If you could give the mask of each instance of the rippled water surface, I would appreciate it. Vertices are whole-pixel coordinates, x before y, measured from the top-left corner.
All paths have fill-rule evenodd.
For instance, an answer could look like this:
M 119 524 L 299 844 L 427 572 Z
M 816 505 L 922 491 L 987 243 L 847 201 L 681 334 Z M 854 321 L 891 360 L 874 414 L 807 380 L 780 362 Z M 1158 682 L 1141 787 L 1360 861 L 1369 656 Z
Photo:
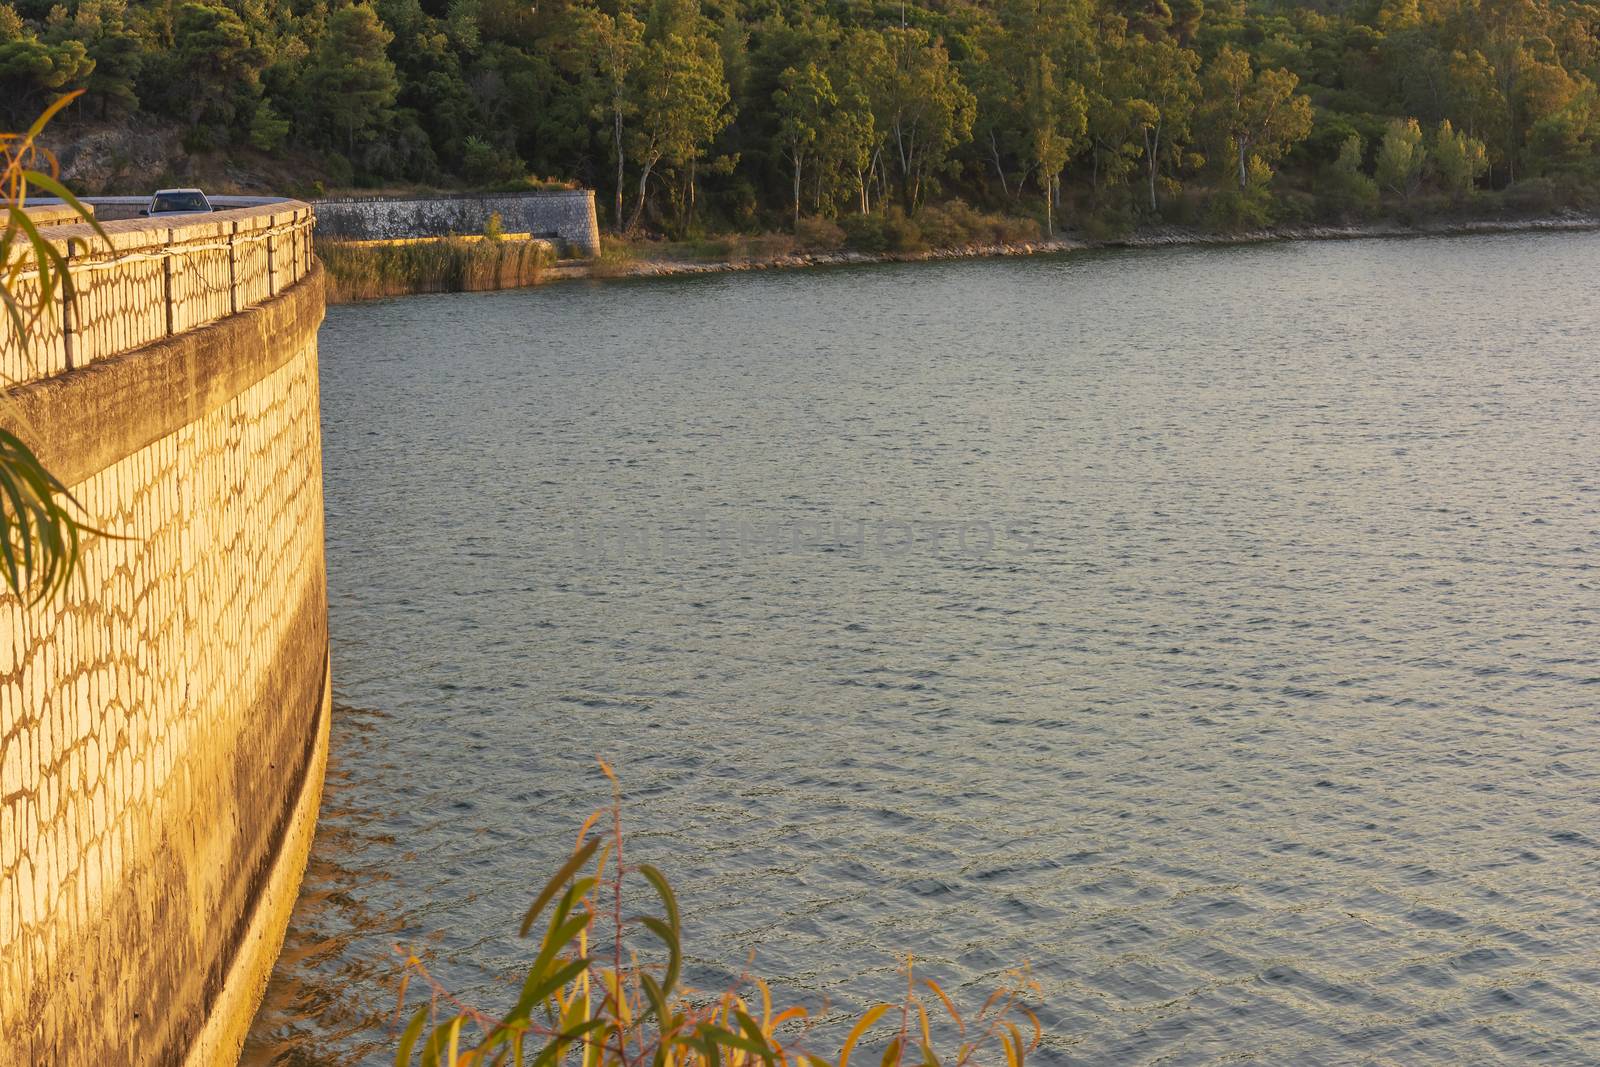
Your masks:
M 442 978 L 482 995 L 528 956 L 514 922 L 606 789 L 591 755 L 606 754 L 623 774 L 636 850 L 668 870 L 684 899 L 696 983 L 718 985 L 754 954 L 785 995 L 850 1007 L 895 989 L 899 952 L 973 996 L 1025 958 L 1043 985 L 1044 1063 L 1600 1063 L 1600 493 L 1599 235 L 1307 244 L 731 276 L 431 297 L 330 310 L 321 340 L 335 683 L 334 765 L 312 872 L 250 1054 L 256 1062 L 381 1063 L 396 939 L 426 947 Z

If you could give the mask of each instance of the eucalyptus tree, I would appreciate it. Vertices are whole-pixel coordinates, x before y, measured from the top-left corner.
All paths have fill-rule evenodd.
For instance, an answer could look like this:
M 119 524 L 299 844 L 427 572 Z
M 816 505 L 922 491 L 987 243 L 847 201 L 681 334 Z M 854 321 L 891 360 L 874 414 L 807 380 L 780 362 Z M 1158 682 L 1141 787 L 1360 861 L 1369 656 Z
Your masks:
M 1021 126 L 1021 142 L 1044 199 L 1044 211 L 1047 233 L 1053 234 L 1060 175 L 1087 131 L 1090 102 L 1083 85 L 1070 73 L 1082 67 L 1081 56 L 1087 38 L 1085 8 L 1078 0 L 1006 0 L 998 10 L 1006 41 L 999 54 L 1021 92 L 1017 120 Z
M 982 159 L 984 168 L 991 169 L 1005 199 L 1009 202 L 1016 199 L 1032 170 L 1023 117 L 1022 89 L 1015 63 L 1004 61 L 1012 49 L 1012 39 L 997 19 L 983 23 L 967 41 L 960 67 L 963 81 L 974 94 L 976 104 L 972 140 L 974 154 Z
M 873 93 L 875 115 L 893 153 L 900 201 L 907 213 L 914 212 L 935 175 L 946 167 L 951 150 L 970 139 L 976 103 L 974 96 L 963 83 L 942 42 L 932 38 L 927 31 L 916 27 L 891 27 L 881 32 L 889 62 L 876 71 L 878 76 L 869 91 Z
M 1142 125 L 1146 112 L 1140 105 L 1143 85 L 1132 51 L 1143 36 L 1129 33 L 1129 24 L 1121 14 L 1099 12 L 1094 29 L 1094 47 L 1089 49 L 1080 68 L 1088 99 L 1087 132 L 1089 143 L 1090 189 L 1098 195 L 1104 188 L 1121 184 L 1137 167 L 1142 141 Z
M 645 210 L 651 176 L 662 163 L 675 167 L 692 167 L 731 118 L 729 112 L 730 92 L 723 73 L 722 57 L 712 23 L 701 14 L 697 0 L 656 0 L 645 27 L 643 55 L 637 72 L 635 153 L 640 165 L 637 199 L 626 229 L 634 230 Z
M 1183 149 L 1190 136 L 1190 124 L 1199 96 L 1198 72 L 1200 61 L 1196 53 L 1170 39 L 1149 40 L 1140 38 L 1131 43 L 1135 66 L 1141 86 L 1131 106 L 1138 119 L 1146 164 L 1149 207 L 1152 212 L 1158 211 L 1157 188 L 1159 170 L 1164 162 L 1175 170 Z
M 772 99 L 779 120 L 777 146 L 780 152 L 791 164 L 793 180 L 793 222 L 797 228 L 800 220 L 803 171 L 807 160 L 814 157 L 838 102 L 838 98 L 826 73 L 813 62 L 807 62 L 803 68 L 789 67 L 780 77 L 780 86 Z
M 612 14 L 595 8 L 575 8 L 574 35 L 580 47 L 591 55 L 600 87 L 599 99 L 594 105 L 591 116 L 605 122 L 609 128 L 615 178 L 612 226 L 619 231 L 623 228 L 625 169 L 627 154 L 626 126 L 628 121 L 637 111 L 634 95 L 630 92 L 633 78 L 644 53 L 644 25 L 623 3 Z
M 887 142 L 887 92 L 893 61 L 883 35 L 873 30 L 856 28 L 845 33 L 831 59 L 830 79 L 840 100 L 841 123 L 833 131 L 839 142 L 834 146 L 841 166 L 854 175 L 861 213 L 866 214 L 872 207 L 871 190 L 884 170 L 884 158 Z
M 1298 77 L 1285 69 L 1254 70 L 1248 54 L 1225 44 L 1205 70 L 1203 115 L 1216 142 L 1235 156 L 1239 190 L 1249 189 L 1253 175 L 1270 177 L 1272 166 L 1294 145 L 1305 138 L 1312 128 L 1312 110 L 1309 97 L 1296 92 Z

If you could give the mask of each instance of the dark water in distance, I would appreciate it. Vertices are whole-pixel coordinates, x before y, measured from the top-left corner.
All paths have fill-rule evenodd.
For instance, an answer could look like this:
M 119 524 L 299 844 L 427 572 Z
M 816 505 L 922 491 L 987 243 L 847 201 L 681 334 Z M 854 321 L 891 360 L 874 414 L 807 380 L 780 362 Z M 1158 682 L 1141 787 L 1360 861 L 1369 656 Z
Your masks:
M 664 867 L 683 897 L 696 985 L 720 986 L 752 952 L 783 995 L 851 1007 L 897 992 L 900 952 L 977 1002 L 1005 967 L 1026 959 L 1042 983 L 1047 1064 L 1600 1063 L 1600 543 L 1599 235 L 1546 235 L 1260 246 L 728 276 L 435 297 L 331 309 L 321 340 L 335 692 L 335 764 L 311 877 L 250 1056 L 290 1063 L 382 1063 L 395 939 L 426 946 L 445 980 L 482 995 L 529 958 L 514 923 L 607 788 L 591 756 L 613 759 L 626 784 L 634 853 Z

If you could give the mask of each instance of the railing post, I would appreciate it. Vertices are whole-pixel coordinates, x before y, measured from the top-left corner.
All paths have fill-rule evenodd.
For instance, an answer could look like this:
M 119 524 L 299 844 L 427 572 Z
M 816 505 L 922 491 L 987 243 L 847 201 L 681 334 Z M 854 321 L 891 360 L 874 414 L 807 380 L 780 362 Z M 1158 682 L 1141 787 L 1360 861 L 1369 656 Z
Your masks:
M 175 314 L 173 284 L 173 254 L 172 250 L 173 230 L 169 228 L 165 231 L 166 235 L 163 250 L 163 270 L 164 298 L 166 325 L 166 333 L 169 337 L 175 334 Z
M 234 221 L 229 224 L 227 239 L 229 278 L 230 313 L 237 313 L 239 309 L 236 250 L 235 244 L 238 225 L 238 221 Z
M 277 294 L 275 270 L 275 236 L 274 229 L 275 219 L 269 225 L 266 238 L 268 285 L 268 296 Z
M 67 265 L 63 273 L 61 288 L 62 301 L 61 318 L 62 344 L 65 370 L 75 370 L 75 356 L 73 348 L 73 334 L 75 326 L 75 286 L 71 271 L 72 260 L 76 252 L 76 242 L 68 239 L 65 258 Z

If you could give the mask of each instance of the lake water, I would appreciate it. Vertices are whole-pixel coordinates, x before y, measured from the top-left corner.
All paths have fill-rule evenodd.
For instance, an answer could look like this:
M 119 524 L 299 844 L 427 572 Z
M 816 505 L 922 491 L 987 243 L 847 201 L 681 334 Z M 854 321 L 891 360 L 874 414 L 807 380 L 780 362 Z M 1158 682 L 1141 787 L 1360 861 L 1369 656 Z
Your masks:
M 551 286 L 533 291 L 425 297 L 330 310 L 321 343 L 336 720 L 328 798 L 305 893 L 247 1059 L 305 1063 L 384 1063 L 397 940 L 424 950 L 440 978 L 484 1001 L 531 956 L 514 924 L 607 789 L 593 756 L 611 759 L 625 783 L 633 856 L 656 861 L 680 890 L 696 985 L 718 987 L 754 958 L 786 998 L 851 1008 L 901 989 L 899 953 L 976 1004 L 1004 969 L 1026 959 L 1042 986 L 1043 1064 L 1600 1062 L 1600 303 L 1600 235 L 1536 235 L 1172 250 Z

